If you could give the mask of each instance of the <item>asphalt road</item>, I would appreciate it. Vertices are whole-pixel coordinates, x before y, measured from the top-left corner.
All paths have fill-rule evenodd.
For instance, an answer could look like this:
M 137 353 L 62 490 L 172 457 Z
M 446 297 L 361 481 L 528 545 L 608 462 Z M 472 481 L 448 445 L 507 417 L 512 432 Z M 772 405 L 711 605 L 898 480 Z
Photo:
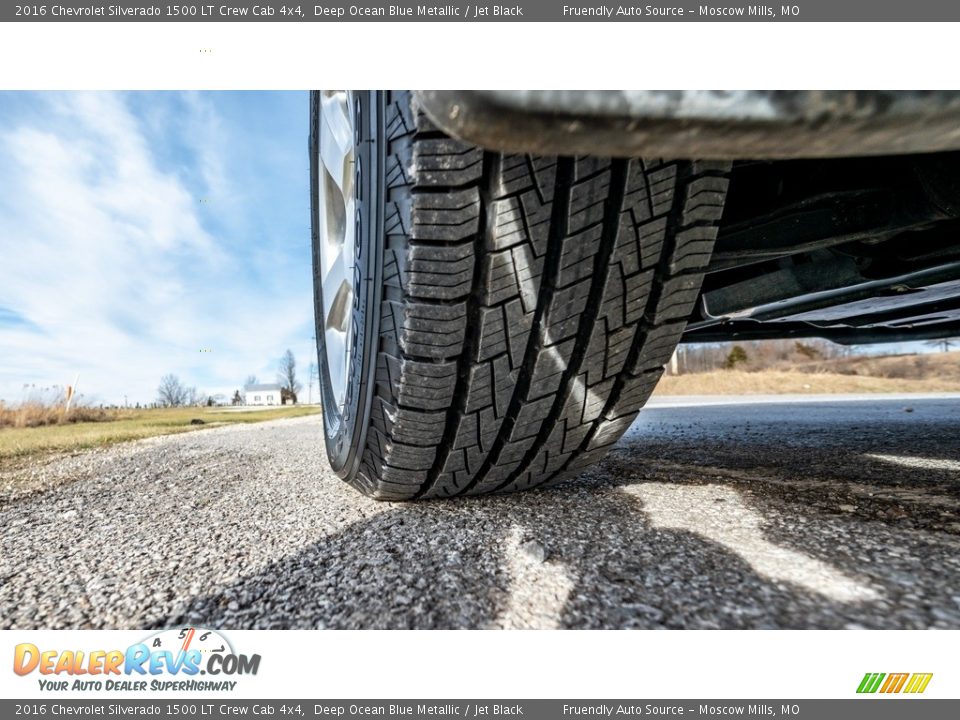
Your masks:
M 748 403 L 691 398 L 656 400 L 604 462 L 564 486 L 520 495 L 403 505 L 370 502 L 330 475 L 322 459 L 317 417 L 208 430 L 133 443 L 0 473 L 0 628 L 135 628 L 187 623 L 219 628 L 549 628 L 959 628 L 960 619 L 960 396 L 943 398 L 759 398 Z

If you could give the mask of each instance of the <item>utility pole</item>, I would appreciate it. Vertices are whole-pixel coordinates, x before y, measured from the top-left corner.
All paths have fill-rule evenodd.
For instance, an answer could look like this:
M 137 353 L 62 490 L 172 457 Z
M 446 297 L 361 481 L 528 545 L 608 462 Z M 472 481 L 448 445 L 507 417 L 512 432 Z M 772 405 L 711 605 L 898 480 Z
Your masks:
M 312 388 L 315 377 L 319 381 L 318 374 L 318 367 L 316 362 L 311 362 L 308 369 L 308 404 L 312 404 Z M 311 336 L 311 340 L 315 351 L 316 351 L 316 336 Z
M 318 368 L 316 363 L 312 362 L 309 366 L 308 373 L 308 404 L 312 404 L 312 388 L 315 379 L 318 379 Z

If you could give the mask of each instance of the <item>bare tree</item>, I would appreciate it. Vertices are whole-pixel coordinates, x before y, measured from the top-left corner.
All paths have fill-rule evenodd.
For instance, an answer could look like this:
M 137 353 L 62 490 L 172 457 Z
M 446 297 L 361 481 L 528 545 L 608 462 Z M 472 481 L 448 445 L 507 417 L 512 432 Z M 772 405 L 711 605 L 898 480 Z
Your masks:
M 187 388 L 187 395 L 185 404 L 192 406 L 198 406 L 206 404 L 207 397 L 206 393 L 201 390 L 199 390 L 194 386 Z
M 244 383 L 244 388 L 254 385 L 258 383 L 258 379 L 256 375 L 250 374 L 252 375 L 248 375 Z
M 297 380 L 296 367 L 296 360 L 291 350 L 287 349 L 280 361 L 278 376 L 278 381 L 282 389 L 286 391 L 295 403 L 297 394 L 302 388 L 302 384 Z
M 960 345 L 960 338 L 942 338 L 940 339 L 931 340 L 925 342 L 925 345 L 936 348 L 939 348 L 941 352 L 949 352 L 951 348 Z
M 175 374 L 166 374 L 161 380 L 158 389 L 157 403 L 163 407 L 176 407 L 184 405 L 189 400 L 191 389 L 195 393 L 195 389 L 185 387 Z

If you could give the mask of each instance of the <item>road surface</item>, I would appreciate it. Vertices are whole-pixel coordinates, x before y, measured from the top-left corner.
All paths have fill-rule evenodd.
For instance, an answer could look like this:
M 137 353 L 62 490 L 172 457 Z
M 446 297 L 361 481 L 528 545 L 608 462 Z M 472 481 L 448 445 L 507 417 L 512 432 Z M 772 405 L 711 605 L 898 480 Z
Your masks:
M 7 628 L 138 628 L 190 624 L 221 628 L 960 628 L 960 396 L 913 398 L 657 398 L 605 461 L 564 486 L 520 495 L 408 504 L 379 503 L 365 499 L 330 474 L 322 458 L 318 417 L 206 430 L 126 444 L 0 473 L 0 626 Z

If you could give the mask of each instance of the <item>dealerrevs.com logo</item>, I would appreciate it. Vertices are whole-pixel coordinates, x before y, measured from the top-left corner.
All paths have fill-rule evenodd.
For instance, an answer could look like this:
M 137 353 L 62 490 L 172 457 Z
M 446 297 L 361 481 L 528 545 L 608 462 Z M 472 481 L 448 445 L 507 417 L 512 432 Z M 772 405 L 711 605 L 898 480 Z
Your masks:
M 868 673 L 864 675 L 856 691 L 859 694 L 871 694 L 875 693 L 888 694 L 904 693 L 909 694 L 919 694 L 924 692 L 933 677 L 932 673 Z
M 122 650 L 106 650 L 42 649 L 31 643 L 22 643 L 15 646 L 13 670 L 17 675 L 26 676 L 36 673 L 40 689 L 51 691 L 114 691 L 121 692 L 160 691 L 232 691 L 238 683 L 233 677 L 257 674 L 261 658 L 259 654 L 248 655 L 235 652 L 229 641 L 217 631 L 192 627 L 162 631 Z

